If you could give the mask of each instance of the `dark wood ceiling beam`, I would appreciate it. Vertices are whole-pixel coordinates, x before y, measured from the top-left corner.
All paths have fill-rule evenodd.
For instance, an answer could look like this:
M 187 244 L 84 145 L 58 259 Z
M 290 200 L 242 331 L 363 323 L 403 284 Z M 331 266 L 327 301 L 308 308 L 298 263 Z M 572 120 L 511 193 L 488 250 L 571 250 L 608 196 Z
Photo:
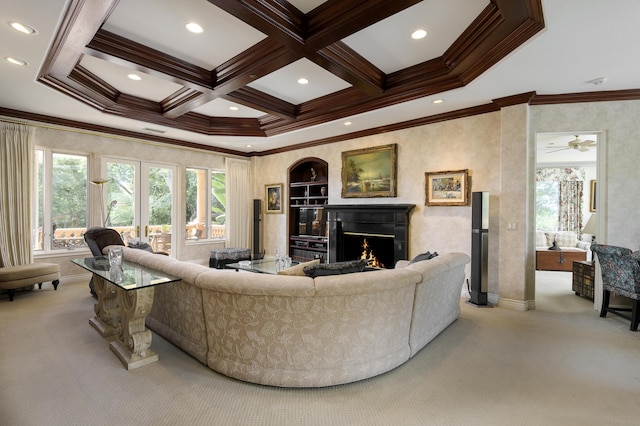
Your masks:
M 306 15 L 307 36 L 305 42 L 305 48 L 308 53 L 313 52 L 335 43 L 354 33 L 420 2 L 421 0 L 351 0 L 347 1 L 341 0 L 328 0 Z
M 218 79 L 215 89 L 218 94 L 227 94 L 248 84 L 301 58 L 302 54 L 293 50 L 289 49 L 273 40 L 269 39 L 265 39 L 233 58 L 218 66 L 214 71 Z
M 212 90 L 215 84 L 215 78 L 210 71 L 143 45 L 123 37 L 100 29 L 86 46 L 86 52 L 98 58 L 162 78 L 172 82 L 201 90 L 205 88 Z
M 42 78 L 48 75 L 58 79 L 66 79 L 80 59 L 84 48 L 90 41 L 96 29 L 100 27 L 117 5 L 119 0 L 106 0 L 98 2 L 91 2 L 88 6 L 84 0 L 71 0 L 60 25 L 60 29 L 56 34 L 42 67 L 38 79 Z
M 84 87 L 115 103 L 120 93 L 117 89 L 86 69 L 80 65 L 78 65 L 70 72 L 69 78 Z
M 293 49 L 300 49 L 303 45 L 305 36 L 304 15 L 300 11 L 285 0 L 245 0 L 241 1 L 233 0 L 207 0 L 212 4 L 241 20 L 283 45 Z
M 187 113 L 197 107 L 218 97 L 224 97 L 238 90 L 242 90 L 253 81 L 293 62 L 301 57 L 300 53 L 285 47 L 270 39 L 265 39 L 228 61 L 217 67 L 214 71 L 218 78 L 214 90 L 200 98 L 182 104 L 170 112 L 170 116 L 177 116 Z M 238 97 L 242 100 L 241 104 L 260 110 L 270 112 L 289 120 L 293 114 L 285 102 L 277 102 L 268 95 L 250 97 L 246 95 Z M 260 98 L 265 101 L 265 106 L 254 102 Z
M 281 120 L 277 121 L 264 122 L 262 127 L 268 136 L 272 136 L 344 118 L 401 103 L 422 98 L 429 95 L 461 87 L 462 83 L 453 75 L 439 80 L 435 83 L 386 91 L 383 95 L 376 97 L 366 96 L 360 91 L 353 89 L 347 89 L 320 99 L 314 100 L 299 106 L 299 113 L 295 122 L 287 123 Z
M 175 111 L 189 102 L 191 108 L 203 105 L 208 101 L 207 96 L 203 96 L 204 94 L 197 90 L 186 87 L 183 88 L 174 93 L 161 101 L 160 104 L 162 108 L 162 112 L 167 116 L 170 117 L 176 116 Z M 210 95 L 212 93 L 206 92 Z
M 244 87 L 240 89 L 223 96 L 224 99 L 280 117 L 286 120 L 293 120 L 296 116 L 296 106 L 292 104 L 257 90 L 250 87 Z
M 498 62 L 535 34 L 544 28 L 544 23 L 541 6 L 541 0 L 512 0 L 510 1 L 495 1 L 489 4 L 464 32 L 443 55 L 444 60 L 451 71 L 458 74 L 466 85 Z
M 190 113 L 182 116 L 175 120 L 178 123 L 185 128 L 203 134 L 214 136 L 227 136 L 232 135 L 237 136 L 264 137 L 265 133 L 260 128 L 258 119 L 253 118 L 241 118 L 219 117 L 212 117 L 196 113 Z
M 117 4 L 116 0 L 97 2 L 72 0 L 39 75 L 41 82 L 106 113 L 134 117 L 140 120 L 206 134 L 269 135 L 291 131 L 433 94 L 467 84 L 543 28 L 541 0 L 491 0 L 488 7 L 442 57 L 386 76 L 340 43 L 342 38 L 416 3 L 412 0 L 390 2 L 385 0 L 329 0 L 302 19 L 285 0 L 212 1 L 254 16 L 251 22 L 270 28 L 268 38 L 212 71 L 205 70 L 99 29 Z M 250 82 L 306 56 L 352 84 L 351 88 L 295 107 L 245 87 Z M 83 69 L 77 67 L 83 53 L 88 51 L 113 62 L 120 63 L 176 82 L 186 87 L 160 103 L 152 102 L 121 94 Z M 224 119 L 220 121 L 190 111 L 219 96 L 236 96 L 239 102 L 270 113 L 258 119 Z M 305 39 L 305 45 L 299 46 L 296 34 Z
M 170 118 L 176 118 L 223 95 L 243 87 L 256 79 L 280 68 L 301 57 L 301 55 L 270 39 L 265 39 L 234 58 L 222 64 L 212 72 L 192 65 L 166 54 L 154 50 L 106 31 L 101 30 L 87 47 L 93 55 L 105 60 L 123 65 L 188 87 L 193 90 L 190 96 L 165 106 L 164 113 Z M 216 82 L 210 77 L 217 76 Z M 284 113 L 287 118 L 290 113 Z
M 380 94 L 384 91 L 385 77 L 383 72 L 365 58 L 352 49 L 343 42 L 337 42 L 321 50 L 314 54 L 308 55 L 309 59 L 369 95 L 376 95 Z
M 462 87 L 496 63 L 503 57 L 503 53 L 512 51 L 544 27 L 540 17 L 537 13 L 540 0 L 517 0 L 528 7 L 512 8 L 505 14 L 492 2 L 454 44 L 443 57 L 396 72 L 387 76 L 385 93 L 380 96 L 361 98 L 347 90 L 300 106 L 298 119 L 293 123 L 271 121 L 265 129 L 268 135 L 279 134 L 391 105 Z M 335 110 L 335 105 L 341 106 L 339 111 Z

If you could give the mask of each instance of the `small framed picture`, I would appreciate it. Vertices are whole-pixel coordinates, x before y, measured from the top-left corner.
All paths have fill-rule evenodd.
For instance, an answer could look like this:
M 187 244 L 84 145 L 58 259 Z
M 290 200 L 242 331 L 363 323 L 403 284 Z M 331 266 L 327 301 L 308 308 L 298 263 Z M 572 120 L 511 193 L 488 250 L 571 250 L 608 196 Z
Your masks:
M 463 206 L 468 205 L 469 201 L 468 174 L 468 169 L 454 171 L 430 172 L 425 173 L 426 182 L 425 186 L 426 198 L 426 206 Z
M 283 183 L 277 184 L 271 184 L 265 185 L 266 209 L 266 213 L 282 213 L 282 197 Z

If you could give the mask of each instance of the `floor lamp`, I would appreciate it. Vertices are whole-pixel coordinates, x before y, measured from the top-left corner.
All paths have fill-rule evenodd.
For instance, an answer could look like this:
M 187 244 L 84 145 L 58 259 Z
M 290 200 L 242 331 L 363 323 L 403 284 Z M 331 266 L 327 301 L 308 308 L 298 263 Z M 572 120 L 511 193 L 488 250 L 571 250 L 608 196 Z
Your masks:
M 98 178 L 93 180 L 90 182 L 98 186 L 99 190 L 100 198 L 101 220 L 103 224 L 103 226 L 106 226 L 106 222 L 104 206 L 103 201 L 103 188 L 105 184 L 110 180 L 106 178 Z
M 596 236 L 596 215 L 597 214 L 593 213 L 588 220 L 582 231 L 584 233 L 592 235 L 592 243 L 595 242 Z

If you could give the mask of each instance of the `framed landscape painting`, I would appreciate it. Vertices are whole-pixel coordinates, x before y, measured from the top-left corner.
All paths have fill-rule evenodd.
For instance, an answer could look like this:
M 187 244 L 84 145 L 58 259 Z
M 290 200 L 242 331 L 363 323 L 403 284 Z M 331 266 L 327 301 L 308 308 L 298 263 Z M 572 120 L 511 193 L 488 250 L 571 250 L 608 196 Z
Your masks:
M 388 145 L 342 152 L 342 198 L 396 197 L 397 149 L 397 144 Z
M 468 205 L 469 201 L 468 174 L 468 169 L 454 171 L 430 172 L 425 173 L 426 182 L 425 186 L 426 196 L 426 205 L 431 206 L 461 206 Z

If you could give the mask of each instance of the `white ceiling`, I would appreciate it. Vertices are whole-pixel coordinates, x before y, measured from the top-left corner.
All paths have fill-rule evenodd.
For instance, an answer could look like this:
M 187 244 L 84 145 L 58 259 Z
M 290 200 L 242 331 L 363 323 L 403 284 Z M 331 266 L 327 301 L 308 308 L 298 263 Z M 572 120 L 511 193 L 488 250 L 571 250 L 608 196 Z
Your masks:
M 245 152 L 268 150 L 489 103 L 494 99 L 534 91 L 540 94 L 560 94 L 640 88 L 640 56 L 633 50 L 634 42 L 640 39 L 640 1 L 636 0 L 542 0 L 546 28 L 466 87 L 350 117 L 351 125 L 345 127 L 343 119 L 267 138 L 251 137 L 209 136 L 103 113 L 37 82 L 38 73 L 66 6 L 66 0 L 0 0 L 0 57 L 16 57 L 28 62 L 27 67 L 19 67 L 0 60 L 0 107 L 145 133 L 144 127 L 164 130 L 166 137 Z M 210 69 L 259 41 L 263 34 L 224 12 L 214 13 L 206 0 L 122 0 L 105 25 L 106 29 Z M 488 4 L 488 0 L 427 0 L 343 40 L 387 73 L 441 54 L 479 12 Z M 268 93 L 280 96 L 295 104 L 346 87 L 346 82 L 305 59 L 252 82 L 252 86 Z M 125 77 L 131 70 L 94 58 L 84 57 L 83 66 L 108 80 L 120 91 L 154 100 L 163 99 L 175 89 L 175 83 L 144 74 L 142 82 L 133 82 Z M 196 110 L 205 115 L 256 118 L 264 112 L 241 106 L 237 112 L 229 111 L 230 102 L 218 99 Z M 205 37 L 197 38 L 182 31 L 185 21 L 206 22 Z M 13 19 L 37 28 L 38 34 L 29 36 L 16 33 L 6 23 Z M 323 2 L 319 0 L 289 0 L 305 14 Z M 428 30 L 427 38 L 418 43 L 407 37 L 418 25 Z M 303 75 L 311 81 L 306 88 L 292 81 Z M 589 82 L 599 77 L 608 77 L 604 84 L 594 85 Z M 436 105 L 431 102 L 440 97 L 446 102 Z

